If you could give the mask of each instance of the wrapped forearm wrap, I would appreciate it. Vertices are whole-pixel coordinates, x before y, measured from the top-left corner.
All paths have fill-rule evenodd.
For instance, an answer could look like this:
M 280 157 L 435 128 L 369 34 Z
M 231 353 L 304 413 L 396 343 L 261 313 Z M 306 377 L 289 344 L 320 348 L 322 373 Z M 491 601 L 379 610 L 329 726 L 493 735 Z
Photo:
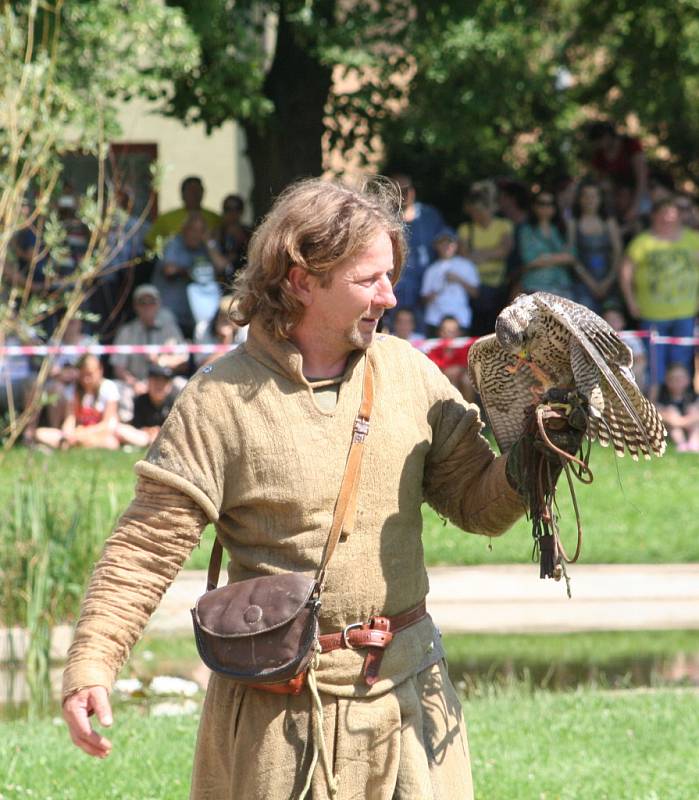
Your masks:
M 163 595 L 197 543 L 208 520 L 202 509 L 185 494 L 154 481 L 142 478 L 137 482 L 135 498 L 121 517 L 92 574 L 70 650 L 63 678 L 63 697 L 85 686 L 102 685 L 111 688 L 115 678 Z
M 431 464 L 426 471 L 425 498 L 438 512 L 466 531 L 491 536 L 500 535 L 511 527 L 524 513 L 524 505 L 521 496 L 511 487 L 505 476 L 505 456 L 496 457 L 485 438 L 480 435 L 481 423 L 475 411 L 462 417 L 454 433 L 455 444 L 451 446 L 449 453 L 436 464 Z

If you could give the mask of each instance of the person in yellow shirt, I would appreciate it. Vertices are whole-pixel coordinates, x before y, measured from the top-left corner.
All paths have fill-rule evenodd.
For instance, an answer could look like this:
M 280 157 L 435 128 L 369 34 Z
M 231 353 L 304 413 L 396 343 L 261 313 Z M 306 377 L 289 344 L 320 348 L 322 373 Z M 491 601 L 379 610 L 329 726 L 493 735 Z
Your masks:
M 201 206 L 205 190 L 201 178 L 197 176 L 188 176 L 181 182 L 180 190 L 183 203 L 183 207 L 166 212 L 158 216 L 146 235 L 144 240 L 147 247 L 152 249 L 158 246 L 159 239 L 164 244 L 165 240 L 179 233 L 188 217 L 193 213 L 197 213 L 204 217 L 209 229 L 216 229 L 221 223 L 221 216 Z
M 512 222 L 495 216 L 495 190 L 489 191 L 486 184 L 475 185 L 465 199 L 464 208 L 470 220 L 459 226 L 458 231 L 460 255 L 472 261 L 478 269 L 480 280 L 480 289 L 478 297 L 473 299 L 473 317 L 471 325 L 472 335 L 479 336 L 493 332 L 496 317 L 507 302 L 508 281 L 506 265 L 508 256 L 513 245 Z
M 630 315 L 639 320 L 641 330 L 653 330 L 661 336 L 692 337 L 699 296 L 699 233 L 683 227 L 675 197 L 670 196 L 658 200 L 651 210 L 651 228 L 637 236 L 629 243 L 621 268 L 619 281 Z M 650 380 L 650 397 L 654 397 L 665 378 L 666 366 L 671 363 L 680 363 L 692 374 L 694 351 L 693 345 L 673 345 L 652 346 L 649 353 L 651 371 Z

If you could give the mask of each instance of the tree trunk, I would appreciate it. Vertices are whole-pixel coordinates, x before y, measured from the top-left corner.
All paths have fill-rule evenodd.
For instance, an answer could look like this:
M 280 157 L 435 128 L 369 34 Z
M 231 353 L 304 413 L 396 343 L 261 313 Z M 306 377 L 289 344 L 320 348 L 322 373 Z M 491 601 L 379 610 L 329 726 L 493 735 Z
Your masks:
M 247 139 L 247 151 L 251 161 L 254 180 L 252 203 L 255 216 L 259 218 L 268 210 L 274 198 L 287 184 L 301 177 L 319 176 L 322 170 L 322 138 L 324 130 L 323 118 L 332 80 L 332 67 L 320 63 L 315 55 L 312 41 L 299 42 L 293 24 L 286 19 L 283 2 L 281 3 L 276 48 L 273 63 L 264 84 L 264 93 L 274 104 L 275 111 L 262 126 L 243 124 Z M 335 2 L 325 4 L 330 14 Z

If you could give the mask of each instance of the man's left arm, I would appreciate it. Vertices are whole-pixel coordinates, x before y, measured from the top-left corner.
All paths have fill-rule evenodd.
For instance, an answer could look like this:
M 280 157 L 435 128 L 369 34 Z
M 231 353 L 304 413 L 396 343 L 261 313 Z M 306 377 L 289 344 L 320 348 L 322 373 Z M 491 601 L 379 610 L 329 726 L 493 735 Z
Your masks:
M 454 399 L 443 400 L 433 448 L 426 466 L 424 486 L 425 500 L 439 513 L 464 530 L 490 536 L 500 535 L 510 528 L 525 512 L 524 500 L 511 486 L 506 475 L 506 456 L 496 456 L 488 442 L 481 434 L 482 424 L 478 410 L 475 406 L 467 406 Z

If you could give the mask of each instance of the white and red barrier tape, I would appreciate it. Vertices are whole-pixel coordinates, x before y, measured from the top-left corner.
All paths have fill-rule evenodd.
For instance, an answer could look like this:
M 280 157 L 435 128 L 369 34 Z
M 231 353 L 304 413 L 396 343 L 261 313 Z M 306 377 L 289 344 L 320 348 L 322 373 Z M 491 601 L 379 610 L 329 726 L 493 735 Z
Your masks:
M 89 352 L 96 355 L 131 354 L 153 355 L 164 354 L 202 354 L 227 352 L 232 349 L 229 345 L 207 344 L 185 344 L 167 345 L 102 345 L 98 344 L 82 345 L 10 345 L 0 347 L 0 356 L 37 356 L 60 355 L 81 355 Z M 660 336 L 651 331 L 628 331 L 623 334 L 641 338 L 649 337 L 652 344 L 699 345 L 699 337 L 680 337 Z M 455 350 L 468 345 L 475 341 L 475 337 L 462 337 L 449 340 L 433 339 L 413 340 L 414 346 L 426 353 L 441 345 L 448 345 L 450 349 Z

